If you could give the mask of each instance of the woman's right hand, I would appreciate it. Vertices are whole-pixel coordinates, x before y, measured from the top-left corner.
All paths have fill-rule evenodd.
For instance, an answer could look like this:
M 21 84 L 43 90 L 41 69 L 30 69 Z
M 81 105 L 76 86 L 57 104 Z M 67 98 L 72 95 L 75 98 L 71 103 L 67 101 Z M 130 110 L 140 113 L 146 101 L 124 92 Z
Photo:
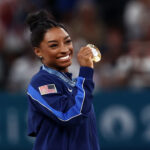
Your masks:
M 90 48 L 86 46 L 82 47 L 81 47 L 80 51 L 79 51 L 77 56 L 79 64 L 81 65 L 79 66 L 94 68 L 93 62 L 92 57 L 93 59 L 93 54 Z

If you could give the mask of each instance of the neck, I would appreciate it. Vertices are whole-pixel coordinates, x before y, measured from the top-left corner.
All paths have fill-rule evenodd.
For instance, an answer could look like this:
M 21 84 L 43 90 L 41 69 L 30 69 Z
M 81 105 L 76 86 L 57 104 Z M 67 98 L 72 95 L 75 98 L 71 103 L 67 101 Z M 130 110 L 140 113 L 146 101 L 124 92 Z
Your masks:
M 44 64 L 46 67 L 51 68 L 57 71 L 62 72 L 68 72 L 68 67 L 64 68 L 59 67 L 55 67 L 49 66 Z

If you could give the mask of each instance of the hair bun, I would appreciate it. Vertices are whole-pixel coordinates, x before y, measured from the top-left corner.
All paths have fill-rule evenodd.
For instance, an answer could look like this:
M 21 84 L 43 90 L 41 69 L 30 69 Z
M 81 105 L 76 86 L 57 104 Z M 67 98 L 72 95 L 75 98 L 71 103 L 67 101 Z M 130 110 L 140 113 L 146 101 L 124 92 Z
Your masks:
M 47 22 L 49 22 L 51 17 L 49 13 L 45 10 L 43 10 L 36 12 L 32 13 L 27 16 L 27 20 L 26 21 L 28 25 L 29 26 L 31 31 L 34 31 L 32 30 L 36 29 L 36 27 L 40 24 Z

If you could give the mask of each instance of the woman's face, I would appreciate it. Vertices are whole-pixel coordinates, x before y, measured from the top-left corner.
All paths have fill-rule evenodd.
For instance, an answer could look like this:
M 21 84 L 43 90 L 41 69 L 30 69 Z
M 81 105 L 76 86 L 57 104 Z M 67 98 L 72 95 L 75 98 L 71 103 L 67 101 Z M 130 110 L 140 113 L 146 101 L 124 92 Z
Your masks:
M 35 52 L 37 56 L 42 56 L 42 62 L 47 66 L 59 71 L 68 71 L 68 67 L 71 65 L 72 61 L 71 61 L 73 53 L 73 47 L 71 39 L 67 32 L 62 28 L 58 27 L 56 27 L 49 29 L 45 34 L 43 40 L 38 48 L 35 48 Z

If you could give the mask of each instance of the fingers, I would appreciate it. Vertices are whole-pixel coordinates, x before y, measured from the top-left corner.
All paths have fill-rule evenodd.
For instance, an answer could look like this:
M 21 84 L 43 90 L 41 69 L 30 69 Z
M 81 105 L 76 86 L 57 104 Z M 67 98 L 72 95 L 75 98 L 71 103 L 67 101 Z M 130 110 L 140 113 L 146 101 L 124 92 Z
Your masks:
M 78 60 L 80 64 L 80 66 L 85 66 L 93 68 L 93 63 L 92 59 L 93 55 L 91 48 L 90 48 L 86 46 L 84 47 L 82 47 L 79 52 L 78 55 Z
M 92 50 L 87 46 L 83 46 L 85 47 L 81 47 L 80 51 L 83 52 L 90 50 L 88 51 Z
M 84 48 L 83 46 L 80 50 L 80 54 L 85 55 L 83 56 L 88 56 L 93 57 L 93 54 L 91 48 L 90 48 L 86 46 Z

